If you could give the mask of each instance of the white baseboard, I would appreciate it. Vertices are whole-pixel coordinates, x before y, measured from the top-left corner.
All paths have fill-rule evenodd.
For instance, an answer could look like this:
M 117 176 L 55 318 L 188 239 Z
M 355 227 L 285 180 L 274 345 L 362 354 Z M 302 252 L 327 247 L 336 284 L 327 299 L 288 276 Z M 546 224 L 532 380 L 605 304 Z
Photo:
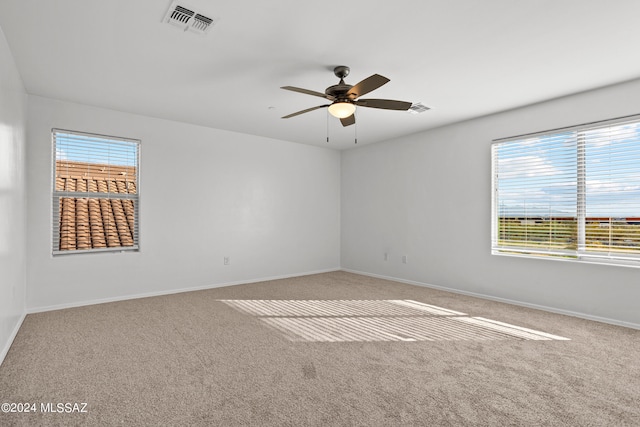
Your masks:
M 113 302 L 142 298 L 174 294 L 179 293 L 203 290 L 236 285 L 246 284 L 297 277 L 336 271 L 340 271 L 340 268 L 328 269 L 291 274 L 259 278 L 246 280 L 227 282 L 201 286 L 167 290 L 137 294 L 120 296 L 91 300 L 74 302 L 48 306 L 34 307 L 27 307 L 27 314 L 44 312 L 64 309 Z
M 2 364 L 21 326 L 25 318 L 27 313 L 23 312 L 14 328 L 5 345 L 0 353 L 0 365 Z
M 343 268 L 342 271 L 408 284 L 425 287 L 489 300 L 530 308 L 584 319 L 604 323 L 636 329 L 640 329 L 640 324 L 614 319 L 596 316 L 584 313 L 572 311 L 514 300 L 451 288 L 410 280 L 376 274 Z

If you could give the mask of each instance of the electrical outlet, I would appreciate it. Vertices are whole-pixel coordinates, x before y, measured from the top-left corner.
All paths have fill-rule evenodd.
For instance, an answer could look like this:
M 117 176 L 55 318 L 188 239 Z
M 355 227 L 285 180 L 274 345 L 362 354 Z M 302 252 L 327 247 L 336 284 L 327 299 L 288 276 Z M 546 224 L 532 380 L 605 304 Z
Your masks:
M 402 262 L 403 264 L 407 264 L 407 255 L 403 255 L 402 258 Z
M 230 257 L 226 256 L 228 257 L 224 257 L 224 265 L 229 265 L 230 263 Z
M 388 261 L 389 255 L 388 257 L 388 253 L 385 252 L 384 255 L 384 261 Z

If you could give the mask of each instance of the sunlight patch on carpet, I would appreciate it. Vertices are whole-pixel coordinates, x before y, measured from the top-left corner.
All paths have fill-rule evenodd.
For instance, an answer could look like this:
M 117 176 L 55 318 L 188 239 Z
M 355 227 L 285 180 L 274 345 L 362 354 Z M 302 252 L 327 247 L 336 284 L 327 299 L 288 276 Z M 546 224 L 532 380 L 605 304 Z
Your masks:
M 245 314 L 257 317 L 265 324 L 278 331 L 291 341 L 306 342 L 326 342 L 427 341 L 467 340 L 479 341 L 490 340 L 569 340 L 566 338 L 481 317 L 472 317 L 460 312 L 411 300 L 217 300 Z

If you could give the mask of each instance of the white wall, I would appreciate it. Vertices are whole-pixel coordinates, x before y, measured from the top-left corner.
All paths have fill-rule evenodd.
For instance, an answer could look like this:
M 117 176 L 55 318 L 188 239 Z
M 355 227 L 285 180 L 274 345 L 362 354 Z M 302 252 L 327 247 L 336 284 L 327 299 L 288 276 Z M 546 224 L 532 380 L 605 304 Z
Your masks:
M 130 296 L 338 269 L 340 244 L 340 153 L 332 150 L 229 132 L 38 97 L 29 96 L 27 161 L 28 185 L 27 306 L 30 311 L 100 300 L 116 299 Z M 51 256 L 51 130 L 58 128 L 141 139 L 140 224 L 140 252 Z M 230 266 L 223 265 L 224 256 L 230 256 Z
M 342 268 L 525 303 L 640 327 L 640 268 L 621 267 L 491 255 L 491 172 L 490 143 L 494 139 L 640 113 L 640 80 L 638 80 L 473 120 L 394 140 L 342 152 L 341 229 L 341 262 Z M 401 256 L 408 255 L 408 264 L 402 264 Z M 389 262 L 383 260 L 384 251 L 390 254 Z M 428 120 L 428 112 L 415 118 Z
M 2 361 L 25 314 L 25 293 L 26 283 L 25 250 L 26 227 L 24 218 L 26 213 L 25 178 L 25 129 L 27 96 L 3 32 L 0 28 L 0 364 Z

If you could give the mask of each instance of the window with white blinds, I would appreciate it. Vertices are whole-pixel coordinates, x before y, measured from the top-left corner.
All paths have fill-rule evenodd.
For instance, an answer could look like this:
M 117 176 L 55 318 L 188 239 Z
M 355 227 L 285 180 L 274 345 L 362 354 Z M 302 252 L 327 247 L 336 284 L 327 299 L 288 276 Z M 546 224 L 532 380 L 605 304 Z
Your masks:
M 522 254 L 560 257 L 568 259 L 590 259 L 608 262 L 640 262 L 640 115 L 548 132 L 494 141 L 492 148 L 493 182 L 492 251 L 498 254 Z
M 53 151 L 52 226 L 52 251 L 54 255 L 87 252 L 137 250 L 139 246 L 139 141 L 135 140 L 56 129 L 52 129 Z

